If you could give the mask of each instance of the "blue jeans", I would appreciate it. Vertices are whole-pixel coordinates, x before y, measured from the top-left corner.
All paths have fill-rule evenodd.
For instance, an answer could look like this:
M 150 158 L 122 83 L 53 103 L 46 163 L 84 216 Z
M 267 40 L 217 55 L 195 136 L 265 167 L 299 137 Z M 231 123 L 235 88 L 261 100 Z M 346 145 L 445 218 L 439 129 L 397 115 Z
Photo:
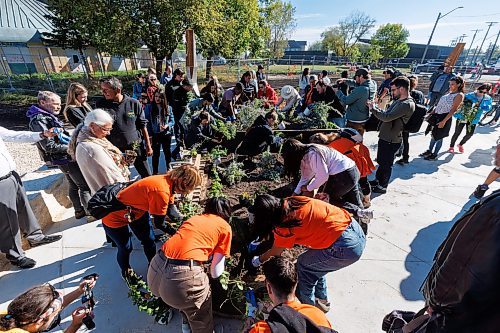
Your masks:
M 345 116 L 343 117 L 335 118 L 331 118 L 331 122 L 332 122 L 336 125 L 341 128 L 345 128 L 346 124 L 346 120 Z
M 431 137 L 430 143 L 429 146 L 429 151 L 430 151 L 437 155 L 439 152 L 441 148 L 443 143 L 443 139 L 437 140 Z M 434 149 L 434 153 L 433 150 L 433 148 Z M 435 147 L 435 150 L 434 148 Z
M 149 220 L 149 214 L 145 213 L 142 217 L 132 222 L 127 226 L 116 228 L 109 227 L 103 224 L 104 229 L 108 237 L 113 240 L 117 247 L 117 261 L 123 274 L 127 269 L 131 268 L 129 260 L 130 258 L 130 254 L 133 249 L 131 235 L 129 227 L 142 244 L 145 254 L 149 262 L 152 260 L 156 253 L 156 249 L 154 231 L 152 225 Z
M 302 303 L 314 305 L 315 298 L 326 300 L 327 298 L 326 274 L 348 266 L 359 260 L 364 249 L 366 241 L 365 236 L 359 224 L 353 219 L 351 223 L 336 241 L 328 248 L 319 250 L 315 249 L 308 250 L 299 256 L 297 263 L 298 279 L 297 296 Z

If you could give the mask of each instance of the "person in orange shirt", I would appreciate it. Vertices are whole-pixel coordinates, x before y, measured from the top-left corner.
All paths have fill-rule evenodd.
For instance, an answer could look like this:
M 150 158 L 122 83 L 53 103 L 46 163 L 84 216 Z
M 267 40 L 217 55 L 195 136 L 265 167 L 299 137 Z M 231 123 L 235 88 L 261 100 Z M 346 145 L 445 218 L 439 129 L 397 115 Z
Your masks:
M 360 178 L 358 182 L 363 196 L 363 204 L 364 208 L 369 208 L 371 205 L 370 199 L 371 193 L 370 185 L 367 178 L 376 168 L 370 156 L 369 150 L 363 143 L 363 137 L 357 130 L 350 128 L 345 128 L 339 133 L 334 133 L 328 134 L 318 133 L 311 136 L 310 141 L 311 143 L 324 144 L 342 153 L 354 161 L 360 173 Z
M 266 280 L 266 287 L 270 298 L 274 306 L 267 321 L 262 320 L 254 324 L 248 333 L 295 332 L 299 333 L 306 332 L 310 333 L 315 332 L 320 332 L 318 326 L 331 330 L 321 330 L 324 332 L 328 331 L 335 332 L 324 313 L 314 306 L 300 303 L 295 296 L 298 278 L 294 262 L 286 257 L 272 257 L 272 258 L 263 264 L 263 270 Z
M 257 267 L 273 256 L 278 255 L 286 248 L 291 248 L 295 245 L 302 245 L 310 248 L 298 257 L 297 266 L 299 279 L 298 284 L 297 296 L 302 303 L 315 305 L 327 313 L 330 307 L 327 296 L 326 274 L 348 266 L 359 260 L 364 249 L 366 240 L 363 231 L 358 223 L 347 211 L 320 200 L 302 196 L 295 196 L 283 199 L 264 194 L 256 197 L 254 204 L 250 210 L 254 215 L 254 231 L 261 240 L 268 238 L 272 232 L 274 239 L 272 248 L 263 254 L 252 259 L 253 266 Z
M 213 332 L 214 326 L 212 311 L 212 299 L 208 276 L 204 270 L 203 264 L 212 258 L 210 273 L 213 278 L 217 278 L 224 272 L 225 259 L 230 253 L 232 234 L 231 228 L 228 222 L 231 215 L 231 207 L 229 201 L 224 198 L 212 198 L 207 200 L 203 214 L 194 216 L 184 222 L 174 235 L 166 241 L 153 259 L 150 265 L 147 278 L 149 287 L 155 296 L 159 297 L 167 304 L 179 310 L 184 314 L 193 333 L 202 333 Z M 187 327 L 183 327 L 183 332 L 187 330 Z
M 117 195 L 117 199 L 128 208 L 116 211 L 109 214 L 102 219 L 104 229 L 107 235 L 116 245 L 118 250 L 117 258 L 124 280 L 130 285 L 137 277 L 130 265 L 129 259 L 132 248 L 130 229 L 140 241 L 149 263 L 156 254 L 156 249 L 154 233 L 149 217 L 153 215 L 156 226 L 161 226 L 164 222 L 169 204 L 174 204 L 174 193 L 188 194 L 201 184 L 201 177 L 197 169 L 191 165 L 183 165 L 163 175 L 156 175 L 141 179 L 120 190 Z

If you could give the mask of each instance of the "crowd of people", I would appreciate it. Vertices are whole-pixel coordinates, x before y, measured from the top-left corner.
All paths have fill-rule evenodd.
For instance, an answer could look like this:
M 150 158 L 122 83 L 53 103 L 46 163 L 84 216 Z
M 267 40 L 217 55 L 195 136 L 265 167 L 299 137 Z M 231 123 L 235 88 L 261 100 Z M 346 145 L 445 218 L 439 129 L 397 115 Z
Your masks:
M 279 198 L 266 194 L 258 195 L 249 210 L 256 245 L 272 239 L 272 246 L 264 252 L 252 257 L 250 262 L 256 267 L 263 266 L 267 290 L 274 306 L 268 320 L 255 323 L 249 332 L 302 331 L 307 326 L 311 332 L 334 331 L 324 314 L 330 309 L 325 275 L 356 263 L 364 251 L 369 220 L 373 217 L 371 193 L 386 194 L 396 157 L 403 156 L 397 163 L 403 166 L 409 163 L 409 138 L 416 124 L 419 129 L 426 114 L 431 138 L 429 149 L 420 156 L 435 161 L 456 117 L 456 127 L 448 151 L 453 154 L 456 141 L 466 126 L 466 134 L 457 147 L 462 153 L 464 144 L 471 138 L 482 112 L 491 110 L 490 84 L 484 84 L 466 95 L 464 80 L 446 67 L 432 77 L 428 97 L 417 89 L 418 79 L 390 69 L 384 70 L 384 81 L 378 86 L 369 68 L 358 68 L 351 80 L 345 72 L 335 83 L 324 70 L 317 77 L 305 68 L 298 82 L 299 89 L 287 84 L 278 93 L 265 78 L 264 68 L 246 72 L 234 86 L 225 91 L 214 75 L 198 96 L 194 96 L 193 85 L 179 68 L 173 70 L 168 64 L 159 81 L 154 70 L 136 76 L 132 97 L 124 94 L 121 81 L 113 77 L 102 79 L 100 85 L 103 96 L 93 110 L 87 101 L 88 91 L 79 83 L 70 84 L 63 114 L 68 123 L 75 127 L 71 135 L 60 118 L 61 98 L 53 92 L 40 91 L 37 104 L 27 110 L 30 132 L 15 132 L 0 128 L 2 140 L 36 142 L 40 155 L 47 165 L 59 168 L 69 182 L 69 194 L 77 218 L 96 219 L 89 201 L 106 196 L 112 196 L 112 205 L 101 218 L 106 238 L 116 247 L 118 268 L 129 286 L 143 278 L 130 266 L 133 233 L 141 243 L 149 266 L 147 281 L 154 295 L 184 315 L 183 332 L 217 332 L 213 319 L 209 276 L 216 278 L 222 274 L 231 249 L 232 230 L 230 225 L 231 205 L 226 198 L 210 198 L 205 203 L 204 212 L 185 220 L 176 231 L 169 222 L 184 219 L 176 206 L 175 194 L 186 195 L 202 184 L 201 175 L 193 165 L 187 164 L 171 169 L 170 162 L 180 158 L 182 148 L 211 149 L 222 142 L 212 125 L 214 121 L 233 122 L 238 120 L 238 107 L 259 98 L 265 112 L 254 121 L 236 150 L 236 154 L 253 157 L 269 148 L 281 154 L 286 175 L 296 182 L 292 197 Z M 30 208 L 12 159 L 1 142 L 0 148 L 5 159 L 1 165 L 2 213 L 10 217 L 0 233 L 1 249 L 14 266 L 31 269 L 36 263 L 26 256 L 21 246 L 21 232 L 33 246 L 56 242 L 61 236 L 44 236 Z M 54 297 L 36 297 L 37 306 L 28 311 L 21 305 L 30 301 L 25 294 L 18 297 L 0 319 L 0 330 L 21 329 L 25 332 L 40 332 L 53 324 L 54 318 L 67 303 L 59 300 L 59 293 L 51 288 Z M 328 119 L 342 129 L 335 133 L 313 135 L 308 142 L 281 138 L 273 134 L 279 119 L 289 116 L 308 117 L 317 102 L 329 105 Z M 379 132 L 375 167 L 367 147 L 363 145 L 363 135 L 371 129 Z M 308 249 L 298 257 L 296 264 L 280 255 L 285 249 L 301 244 Z M 497 165 L 485 182 L 473 193 L 481 198 L 492 182 L 500 175 Z M 157 249 L 154 228 L 170 237 L 161 247 Z M 73 314 L 72 330 L 81 325 L 81 310 Z M 158 168 L 162 149 L 165 160 L 166 172 L 162 174 Z M 131 179 L 130 165 L 135 167 L 141 179 Z M 42 286 L 26 292 L 42 295 Z M 438 302 L 430 305 L 433 311 L 440 311 Z M 152 172 L 147 157 L 152 155 Z M 209 274 L 203 267 L 210 261 Z M 374 180 L 367 179 L 376 169 Z M 470 101 L 468 109 L 463 106 Z

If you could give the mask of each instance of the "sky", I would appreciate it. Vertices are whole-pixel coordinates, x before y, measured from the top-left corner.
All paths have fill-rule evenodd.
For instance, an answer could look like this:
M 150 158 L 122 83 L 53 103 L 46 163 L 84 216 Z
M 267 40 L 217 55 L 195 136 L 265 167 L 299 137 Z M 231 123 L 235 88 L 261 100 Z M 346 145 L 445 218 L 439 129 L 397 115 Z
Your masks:
M 470 45 L 475 29 L 482 29 L 477 34 L 473 44 L 474 47 L 479 46 L 484 38 L 488 26 L 486 22 L 493 21 L 499 22 L 491 27 L 487 38 L 482 49 L 487 47 L 489 42 L 494 43 L 500 27 L 500 0 L 429 0 L 407 1 L 372 0 L 353 0 L 349 1 L 329 0 L 288 0 L 296 9 L 297 27 L 292 35 L 291 39 L 308 41 L 308 46 L 313 42 L 321 39 L 320 34 L 329 27 L 337 25 L 339 20 L 347 16 L 354 10 L 361 10 L 376 20 L 376 27 L 369 33 L 368 37 L 375 32 L 378 26 L 388 23 L 401 23 L 410 33 L 408 42 L 426 44 L 430 35 L 439 12 L 443 15 L 456 7 L 463 6 L 463 9 L 458 9 L 440 19 L 433 37 L 431 44 L 440 45 L 450 45 L 451 41 L 464 34 L 466 35 L 463 40 L 466 44 L 466 48 Z

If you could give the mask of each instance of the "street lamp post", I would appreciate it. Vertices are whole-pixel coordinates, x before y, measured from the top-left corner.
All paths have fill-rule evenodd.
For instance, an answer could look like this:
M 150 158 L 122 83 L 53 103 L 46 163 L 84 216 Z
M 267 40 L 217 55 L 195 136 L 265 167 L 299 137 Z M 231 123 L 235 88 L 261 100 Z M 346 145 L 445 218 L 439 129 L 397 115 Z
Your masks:
M 472 61 L 474 62 L 476 59 L 476 54 L 478 57 L 481 51 L 485 41 L 489 33 L 491 27 L 497 23 L 499 22 L 484 22 L 488 24 L 488 28 L 481 44 L 479 48 L 479 51 L 475 53 Z
M 457 7 L 447 13 L 443 15 L 442 16 L 440 11 L 434 25 L 430 36 L 426 46 L 424 50 L 423 57 L 422 55 L 421 63 L 423 63 L 426 55 L 434 33 L 439 20 L 454 11 L 458 9 L 464 8 L 462 7 L 464 6 L 461 6 Z

